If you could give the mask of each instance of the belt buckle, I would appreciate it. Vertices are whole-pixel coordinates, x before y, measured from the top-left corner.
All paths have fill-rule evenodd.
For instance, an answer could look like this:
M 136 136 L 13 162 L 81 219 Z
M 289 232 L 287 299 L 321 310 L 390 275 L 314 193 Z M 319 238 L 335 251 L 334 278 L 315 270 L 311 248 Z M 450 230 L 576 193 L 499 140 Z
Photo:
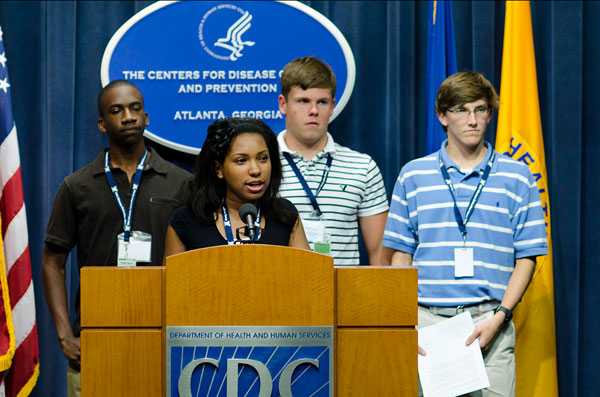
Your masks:
M 465 309 L 464 305 L 460 305 L 456 307 L 456 315 L 457 315 L 464 312 L 465 310 Z

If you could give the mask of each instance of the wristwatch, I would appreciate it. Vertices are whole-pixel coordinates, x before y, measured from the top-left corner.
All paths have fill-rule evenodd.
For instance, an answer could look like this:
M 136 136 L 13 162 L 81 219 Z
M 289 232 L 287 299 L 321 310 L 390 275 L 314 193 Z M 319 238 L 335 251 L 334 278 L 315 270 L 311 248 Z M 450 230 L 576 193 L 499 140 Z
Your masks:
M 499 312 L 503 312 L 505 315 L 504 323 L 505 322 L 507 322 L 511 320 L 512 316 L 512 310 L 505 307 L 501 305 L 498 305 L 494 310 L 494 314 L 495 314 Z

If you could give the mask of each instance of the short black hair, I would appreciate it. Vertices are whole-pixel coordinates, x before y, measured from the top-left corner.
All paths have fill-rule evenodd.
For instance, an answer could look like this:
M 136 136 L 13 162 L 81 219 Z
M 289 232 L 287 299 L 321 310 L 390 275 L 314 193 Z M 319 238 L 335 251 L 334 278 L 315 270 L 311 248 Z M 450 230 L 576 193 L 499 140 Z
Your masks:
M 103 98 L 107 91 L 115 87 L 123 85 L 129 86 L 133 88 L 139 92 L 143 102 L 143 96 L 139 88 L 133 83 L 127 80 L 121 79 L 116 79 L 118 80 L 113 80 L 103 87 L 98 94 L 97 99 L 98 114 L 101 118 L 103 115 L 102 106 L 102 102 Z

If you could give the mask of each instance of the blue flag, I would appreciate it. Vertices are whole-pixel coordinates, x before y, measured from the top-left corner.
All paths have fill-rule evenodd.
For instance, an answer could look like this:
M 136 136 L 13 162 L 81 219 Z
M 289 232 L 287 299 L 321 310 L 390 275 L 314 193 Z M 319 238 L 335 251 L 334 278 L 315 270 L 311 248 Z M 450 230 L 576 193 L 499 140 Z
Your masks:
M 448 76 L 457 72 L 456 52 L 452 16 L 452 5 L 450 0 L 446 1 L 441 0 L 437 1 L 429 1 L 430 7 L 430 11 L 427 60 L 426 91 L 426 104 L 427 108 L 426 115 L 426 154 L 429 154 L 439 149 L 446 135 L 439 122 L 435 110 L 435 99 L 440 83 Z

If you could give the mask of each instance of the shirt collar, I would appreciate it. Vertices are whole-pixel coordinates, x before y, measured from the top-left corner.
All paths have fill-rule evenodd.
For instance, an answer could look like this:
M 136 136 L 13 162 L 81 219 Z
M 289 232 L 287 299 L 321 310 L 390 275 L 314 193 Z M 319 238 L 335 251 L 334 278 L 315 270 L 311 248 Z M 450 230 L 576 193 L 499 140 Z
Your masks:
M 286 134 L 286 130 L 284 130 L 278 134 L 277 138 L 279 146 L 280 152 L 287 152 L 291 154 L 296 157 L 303 157 L 299 153 L 293 150 L 288 147 L 285 141 L 284 136 Z M 321 152 L 317 153 L 316 158 L 322 157 L 324 154 L 329 153 L 334 154 L 336 150 L 335 145 L 333 138 L 329 132 L 327 132 L 327 142 L 325 146 Z
M 168 174 L 167 165 L 163 159 L 158 154 L 153 148 L 146 148 L 149 152 L 149 157 L 144 167 L 144 171 L 147 171 L 151 169 L 161 174 Z M 100 152 L 92 162 L 93 175 L 98 175 L 104 173 L 104 163 L 105 149 Z
M 449 156 L 447 152 L 447 145 L 448 141 L 447 139 L 442 143 L 440 151 L 443 164 L 447 168 L 454 168 L 461 171 L 461 169 Z M 493 149 L 489 142 L 485 141 L 484 143 L 487 150 L 486 154 L 481 162 L 473 169 L 476 170 L 483 171 L 492 155 Z

